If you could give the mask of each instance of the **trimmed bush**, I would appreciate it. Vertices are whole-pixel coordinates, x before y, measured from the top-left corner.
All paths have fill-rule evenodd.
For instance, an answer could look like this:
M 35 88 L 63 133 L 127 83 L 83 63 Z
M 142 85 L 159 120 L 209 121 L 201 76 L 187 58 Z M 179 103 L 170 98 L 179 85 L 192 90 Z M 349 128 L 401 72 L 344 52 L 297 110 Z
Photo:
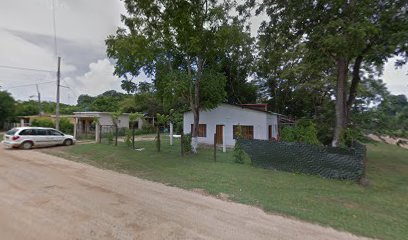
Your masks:
M 40 127 L 44 127 L 53 128 L 55 127 L 53 121 L 49 119 L 44 118 L 42 119 L 35 119 L 31 122 L 31 126 Z
M 69 119 L 65 118 L 61 118 L 60 121 L 60 129 L 63 133 L 68 134 L 73 134 L 74 130 L 74 124 L 69 121 Z
M 244 163 L 245 153 L 241 147 L 240 146 L 239 142 L 237 140 L 237 142 L 234 147 L 233 158 L 234 156 L 234 162 L 237 163 L 242 164 Z
M 284 127 L 281 131 L 281 138 L 283 141 L 290 142 L 299 142 L 311 144 L 316 145 L 321 145 L 320 141 L 318 139 L 316 126 L 312 121 L 304 119 L 300 119 L 294 126 L 288 126 Z
M 191 152 L 191 134 L 187 134 L 183 135 L 183 149 L 184 153 Z

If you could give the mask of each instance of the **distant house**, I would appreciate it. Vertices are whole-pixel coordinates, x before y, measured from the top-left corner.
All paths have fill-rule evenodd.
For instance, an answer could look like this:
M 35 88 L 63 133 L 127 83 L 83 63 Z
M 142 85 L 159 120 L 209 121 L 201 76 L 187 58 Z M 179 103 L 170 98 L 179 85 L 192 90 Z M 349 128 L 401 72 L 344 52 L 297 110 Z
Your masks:
M 214 134 L 216 134 L 216 143 L 226 146 L 235 146 L 235 140 L 239 134 L 246 139 L 259 139 L 266 140 L 273 139 L 278 137 L 278 131 L 279 114 L 267 111 L 267 105 L 263 104 L 231 105 L 229 104 L 222 104 L 214 109 L 200 112 L 199 125 L 199 134 L 198 139 L 199 143 L 210 144 L 214 144 Z M 186 134 L 191 132 L 194 118 L 192 111 L 184 113 L 183 121 L 183 132 Z
M 74 112 L 75 123 L 74 124 L 74 137 L 87 136 L 91 136 L 95 135 L 95 139 L 98 140 L 100 135 L 99 131 L 105 128 L 113 128 L 114 124 L 112 118 L 112 113 L 106 112 Z M 130 128 L 129 114 L 123 113 L 118 120 L 118 128 Z M 135 128 L 139 129 L 143 126 L 143 119 L 139 119 L 136 124 Z

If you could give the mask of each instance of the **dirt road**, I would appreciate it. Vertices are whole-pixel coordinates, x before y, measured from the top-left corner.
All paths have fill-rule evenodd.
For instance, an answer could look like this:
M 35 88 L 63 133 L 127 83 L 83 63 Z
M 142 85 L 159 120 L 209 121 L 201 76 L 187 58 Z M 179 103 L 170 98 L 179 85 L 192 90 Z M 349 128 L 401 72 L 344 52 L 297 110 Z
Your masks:
M 232 239 L 318 239 L 362 239 L 347 233 L 279 216 L 269 215 L 256 208 L 229 202 L 172 187 L 109 171 L 47 155 L 36 151 L 7 150 L 0 148 L 0 239 L 39 239 L 43 240 L 72 239 Z

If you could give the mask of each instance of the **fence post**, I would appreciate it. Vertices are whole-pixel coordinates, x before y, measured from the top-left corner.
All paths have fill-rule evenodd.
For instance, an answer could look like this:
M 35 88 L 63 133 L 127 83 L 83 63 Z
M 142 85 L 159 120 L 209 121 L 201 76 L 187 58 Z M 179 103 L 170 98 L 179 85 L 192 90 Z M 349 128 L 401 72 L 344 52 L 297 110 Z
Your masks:
M 180 140 L 181 150 L 181 155 L 183 158 L 184 154 L 184 134 L 182 131 Z
M 216 163 L 216 145 L 217 135 L 215 132 L 214 137 L 214 145 L 213 143 L 214 149 L 214 160 Z
M 99 125 L 99 143 L 101 143 L 102 137 L 102 125 Z
M 115 125 L 115 146 L 119 145 L 118 144 L 118 127 L 119 126 Z
M 160 152 L 160 128 L 161 127 L 157 126 L 157 140 L 156 144 L 157 148 L 157 151 Z
M 132 144 L 134 150 L 135 148 L 135 124 L 133 121 L 132 128 Z
M 173 146 L 173 124 L 174 123 L 170 122 L 170 145 Z

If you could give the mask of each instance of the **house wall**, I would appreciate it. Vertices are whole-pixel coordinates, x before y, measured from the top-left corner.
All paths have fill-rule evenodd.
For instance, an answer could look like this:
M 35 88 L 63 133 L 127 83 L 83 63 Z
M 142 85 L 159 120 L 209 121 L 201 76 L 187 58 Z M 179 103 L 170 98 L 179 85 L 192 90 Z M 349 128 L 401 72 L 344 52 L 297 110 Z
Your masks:
M 100 125 L 114 125 L 113 123 L 111 114 L 107 113 L 100 113 L 99 116 L 99 121 Z M 127 115 L 121 115 L 119 118 L 118 128 L 129 128 L 129 116 Z
M 206 137 L 198 137 L 200 143 L 213 144 L 214 135 L 216 131 L 216 125 L 224 125 L 224 138 L 227 146 L 235 146 L 235 141 L 233 138 L 233 125 L 250 125 L 254 127 L 254 139 L 262 139 L 266 140 L 269 138 L 268 129 L 268 125 L 277 124 L 277 116 L 260 111 L 256 111 L 226 104 L 222 104 L 218 107 L 208 111 L 201 111 L 199 123 L 207 125 Z M 183 125 L 183 130 L 185 134 L 190 133 L 191 129 L 191 124 L 193 124 L 193 115 L 191 111 L 184 114 Z M 278 135 L 275 132 L 275 137 Z
M 267 114 L 267 127 L 268 135 L 267 135 L 269 138 L 269 126 L 272 126 L 272 138 L 277 138 L 279 134 L 278 123 L 278 119 L 277 115 Z

